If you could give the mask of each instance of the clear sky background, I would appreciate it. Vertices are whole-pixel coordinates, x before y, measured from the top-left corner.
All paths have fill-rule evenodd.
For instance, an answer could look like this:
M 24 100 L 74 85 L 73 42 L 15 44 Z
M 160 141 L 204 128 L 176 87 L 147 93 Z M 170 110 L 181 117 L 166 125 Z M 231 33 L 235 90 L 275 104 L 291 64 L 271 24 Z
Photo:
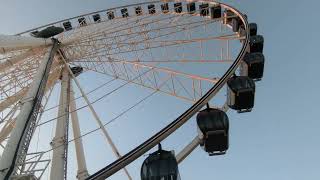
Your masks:
M 320 180 L 320 120 L 319 116 L 320 88 L 318 77 L 319 64 L 319 32 L 320 26 L 319 19 L 320 15 L 319 10 L 320 2 L 316 0 L 302 1 L 280 0 L 257 0 L 253 1 L 245 0 L 233 1 L 229 0 L 221 2 L 229 3 L 248 15 L 249 21 L 258 23 L 259 31 L 265 38 L 265 46 L 264 53 L 266 57 L 265 74 L 263 81 L 257 83 L 257 90 L 255 108 L 251 113 L 239 114 L 232 112 L 228 113 L 231 121 L 230 148 L 226 156 L 214 157 L 209 157 L 199 148 L 179 166 L 182 179 L 186 180 L 205 179 L 246 180 L 302 180 Z M 26 1 L 10 0 L 1 0 L 0 17 L 1 23 L 0 34 L 14 34 L 35 27 L 69 17 L 130 3 L 135 3 L 140 1 L 94 0 L 57 0 L 53 1 L 33 0 Z M 129 167 L 130 171 L 138 178 L 137 167 Z M 99 154 L 104 157 L 104 152 L 100 150 Z M 179 143 L 178 139 L 171 142 Z M 180 145 L 187 144 L 184 140 Z M 170 121 L 177 117 L 173 116 Z M 96 166 L 101 168 L 102 164 Z M 120 177 L 114 179 L 125 179 Z

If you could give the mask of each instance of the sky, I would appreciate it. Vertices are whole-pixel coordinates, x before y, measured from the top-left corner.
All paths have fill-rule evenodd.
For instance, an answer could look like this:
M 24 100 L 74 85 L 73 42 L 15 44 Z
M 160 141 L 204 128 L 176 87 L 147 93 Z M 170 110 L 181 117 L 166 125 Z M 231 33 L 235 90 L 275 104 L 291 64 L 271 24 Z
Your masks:
M 230 148 L 225 156 L 209 157 L 199 147 L 178 167 L 183 180 L 206 179 L 247 180 L 273 180 L 318 180 L 320 176 L 320 123 L 318 115 L 320 86 L 316 78 L 319 63 L 318 56 L 318 44 L 320 39 L 318 37 L 320 26 L 317 19 L 320 15 L 318 8 L 320 2 L 313 0 L 306 1 L 274 0 L 265 1 L 261 0 L 252 1 L 244 0 L 233 1 L 229 0 L 224 2 L 230 4 L 248 15 L 250 22 L 256 22 L 259 27 L 259 33 L 263 35 L 265 39 L 264 54 L 266 58 L 265 71 L 263 80 L 257 83 L 255 106 L 253 112 L 240 114 L 232 111 L 228 113 L 231 124 L 230 135 Z M 36 0 L 22 1 L 15 0 L 7 1 L 1 0 L 0 17 L 2 24 L 0 28 L 0 34 L 14 34 L 35 27 L 65 18 L 121 5 L 139 2 L 140 1 L 92 0 L 46 1 Z M 99 148 L 97 155 L 88 155 L 89 159 L 98 159 L 102 156 L 106 156 L 100 143 L 92 138 L 88 140 L 84 140 L 90 148 Z M 182 144 L 178 147 L 183 147 L 193 135 L 180 135 L 168 141 L 168 149 L 172 143 Z M 171 113 L 166 114 L 165 110 L 157 109 L 168 117 L 167 123 L 174 119 L 179 114 Z M 139 172 L 138 163 L 133 167 L 128 168 L 137 180 Z M 120 134 L 118 130 L 126 127 L 115 125 L 109 129 L 111 134 Z M 172 102 L 171 107 L 179 106 L 183 109 L 188 105 Z M 88 169 L 98 169 L 105 165 L 96 163 Z M 119 147 L 124 149 L 128 140 L 123 143 L 117 140 Z M 158 96 L 151 101 L 157 100 L 161 103 L 167 103 Z M 195 124 L 191 123 L 182 128 L 188 129 Z M 112 179 L 125 179 L 120 174 Z M 146 109 L 139 109 L 139 113 L 148 113 Z M 147 119 L 141 119 L 142 124 L 147 123 Z M 125 130 L 129 137 L 132 132 Z M 96 107 L 102 111 L 103 107 Z M 141 125 L 142 132 L 145 125 Z M 84 82 L 86 77 L 81 77 Z

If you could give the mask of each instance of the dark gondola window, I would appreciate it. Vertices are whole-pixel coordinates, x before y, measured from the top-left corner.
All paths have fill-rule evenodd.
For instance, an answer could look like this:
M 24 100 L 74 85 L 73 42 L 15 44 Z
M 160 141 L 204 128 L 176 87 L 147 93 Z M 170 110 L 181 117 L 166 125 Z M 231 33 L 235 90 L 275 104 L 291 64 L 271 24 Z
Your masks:
M 220 5 L 216 5 L 212 7 L 211 8 L 211 17 L 212 19 L 221 18 L 222 10 Z
M 231 22 L 232 26 L 233 32 L 238 32 L 241 25 L 243 24 L 240 18 L 241 17 L 235 17 L 233 18 L 232 19 L 232 24 Z
M 142 14 L 142 10 L 141 6 L 139 6 L 135 8 L 135 12 L 137 16 L 143 15 Z
M 169 11 L 169 4 L 167 3 L 163 3 L 165 4 L 161 4 L 161 9 L 163 13 L 168 13 Z
M 127 8 L 123 8 L 122 10 L 121 8 L 121 13 L 123 18 L 127 18 L 129 15 L 128 9 Z
M 108 19 L 111 20 L 115 18 L 114 12 L 112 11 L 108 11 L 110 12 L 107 12 Z
M 187 6 L 187 11 L 191 14 L 195 13 L 196 9 L 196 6 L 194 2 L 190 3 L 188 3 Z
M 101 19 L 100 14 L 96 14 L 92 16 L 95 23 L 96 22 L 101 22 Z
M 149 14 L 155 14 L 156 12 L 155 5 L 154 4 L 150 4 L 149 6 L 148 4 L 148 8 Z
M 78 20 L 80 27 L 85 26 L 87 25 L 86 21 L 87 20 L 83 17 L 79 18 Z
M 182 11 L 182 3 L 175 3 L 174 5 L 174 9 L 176 13 L 181 13 Z
M 207 4 L 201 4 L 199 5 L 200 15 L 203 16 L 208 16 L 209 14 L 209 4 L 205 3 Z
M 65 30 L 67 31 L 72 30 L 72 25 L 70 21 L 66 21 L 68 22 L 64 22 L 63 25 Z

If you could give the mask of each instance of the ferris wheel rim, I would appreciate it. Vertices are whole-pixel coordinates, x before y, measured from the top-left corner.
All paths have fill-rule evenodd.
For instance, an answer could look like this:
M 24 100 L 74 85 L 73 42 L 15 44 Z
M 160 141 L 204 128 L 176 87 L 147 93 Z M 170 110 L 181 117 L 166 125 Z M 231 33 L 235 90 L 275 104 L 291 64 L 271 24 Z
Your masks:
M 244 52 L 248 45 L 248 24 L 246 20 L 242 14 L 238 11 L 230 6 L 227 5 L 222 3 L 218 3 L 220 4 L 230 8 L 231 9 L 236 10 L 236 11 L 241 14 L 239 15 L 245 25 L 246 34 L 246 38 L 244 42 L 241 50 L 237 58 L 234 62 L 230 67 L 228 71 L 230 70 L 230 71 L 228 75 L 225 79 L 228 79 L 231 75 L 239 65 L 241 59 L 244 55 Z M 42 26 L 17 34 L 19 35 L 30 32 L 34 30 L 52 25 L 56 23 L 62 22 L 69 19 L 72 19 L 88 15 L 91 15 L 97 13 L 120 8 L 124 7 L 128 7 L 138 5 L 152 3 L 164 2 L 162 1 L 151 1 L 149 2 L 148 2 L 133 4 L 130 5 L 117 7 L 99 11 L 94 12 L 77 16 L 52 23 Z M 223 78 L 221 78 L 212 88 L 195 103 L 194 103 L 192 107 L 190 107 L 187 111 L 192 108 L 195 104 L 199 104 L 199 106 L 203 106 L 204 102 L 200 103 L 197 103 L 204 97 L 212 90 L 212 93 L 210 94 L 214 94 L 215 90 L 217 92 L 221 89 L 215 88 L 218 84 L 222 84 L 221 87 L 226 83 L 218 83 L 221 82 Z M 208 1 L 191 1 L 194 2 L 215 2 L 217 1 L 212 1 L 206 0 Z M 210 100 L 211 99 L 209 94 L 205 99 L 209 99 Z M 223 77 L 227 74 L 225 73 L 222 77 Z M 230 69 L 232 68 L 232 70 L 231 71 Z M 184 113 L 180 116 L 181 117 Z M 152 138 L 151 136 L 150 140 Z M 165 1 L 168 2 L 170 1 Z M 169 126 L 171 123 L 168 125 Z
M 29 33 L 38 29 L 40 29 L 51 26 L 55 24 L 62 23 L 62 22 L 78 18 L 85 16 L 93 15 L 94 14 L 104 12 L 110 11 L 127 7 L 142 5 L 152 3 L 156 3 L 163 2 L 160 0 L 156 0 L 154 1 L 138 3 L 127 5 L 119 6 L 111 8 L 101 10 L 88 13 L 80 14 L 82 15 L 75 16 L 68 18 L 52 22 L 44 25 L 29 29 L 25 31 L 15 34 L 15 35 L 19 36 L 24 34 Z M 168 1 L 172 1 L 174 0 L 170 0 Z
M 103 168 L 98 171 L 94 174 L 87 178 L 88 180 L 92 179 L 101 178 L 107 178 L 109 177 L 132 162 L 166 138 L 185 123 L 198 111 L 210 101 L 221 88 L 225 85 L 227 81 L 233 74 L 239 66 L 248 48 L 249 40 L 249 24 L 245 15 L 235 8 L 231 6 L 224 3 L 219 3 L 219 4 L 231 10 L 238 15 L 244 24 L 245 31 L 246 35 L 244 40 L 243 45 L 236 59 L 222 77 L 213 86 L 213 87 L 187 110 L 183 113 L 176 119 L 169 124 L 154 135 L 120 158 Z M 218 2 L 208 0 L 206 1 L 199 1 L 201 2 L 216 3 Z

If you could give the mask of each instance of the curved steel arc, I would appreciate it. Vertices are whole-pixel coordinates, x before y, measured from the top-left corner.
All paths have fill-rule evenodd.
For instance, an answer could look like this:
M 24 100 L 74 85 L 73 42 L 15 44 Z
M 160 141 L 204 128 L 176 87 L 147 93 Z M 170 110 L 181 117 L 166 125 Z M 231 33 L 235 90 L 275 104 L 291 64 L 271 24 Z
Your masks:
M 155 1 L 139 3 L 128 5 L 121 6 L 113 8 L 106 9 L 85 14 L 80 15 L 58 21 L 51 23 L 38 27 L 16 34 L 17 36 L 30 32 L 49 26 L 56 24 L 61 23 L 65 21 L 74 19 L 79 18 L 85 16 L 92 15 L 98 13 L 105 12 L 113 10 L 120 9 L 126 7 L 136 6 L 145 4 L 154 3 L 158 3 L 162 1 L 157 0 Z
M 245 54 L 249 43 L 248 22 L 247 20 L 241 12 L 230 6 L 222 3 L 219 3 L 226 8 L 233 10 L 240 18 L 244 23 L 246 31 L 246 38 L 242 48 L 238 56 L 235 61 L 227 71 L 217 83 L 198 101 L 190 108 L 179 117 L 164 128 L 156 134 L 134 149 L 125 155 L 109 165 L 87 178 L 87 180 L 99 179 L 105 179 L 109 177 L 138 158 L 159 143 L 166 138 L 185 123 L 196 113 L 205 105 L 208 103 L 211 98 L 215 96 L 218 91 L 222 88 L 227 81 L 233 74 L 237 68 L 240 64 L 242 58 Z
M 244 55 L 248 45 L 248 41 L 249 37 L 248 32 L 248 23 L 246 19 L 239 11 L 229 6 L 219 2 L 225 8 L 233 10 L 241 19 L 244 23 L 246 31 L 246 37 L 241 50 L 236 60 L 218 82 L 198 101 L 190 108 L 175 120 L 156 134 L 140 145 L 116 161 L 102 169 L 88 178 L 89 179 L 103 179 L 108 177 L 115 173 L 119 170 L 126 166 L 146 152 L 167 137 L 177 129 L 185 123 L 211 99 L 225 84 L 228 79 L 235 71 L 239 65 L 241 60 Z M 98 11 L 78 16 L 60 21 L 43 26 L 33 29 L 34 30 L 65 21 L 83 16 L 86 16 L 101 12 L 118 9 L 124 7 L 129 7 L 144 4 L 150 3 L 169 2 L 174 0 L 165 0 L 161 1 L 157 0 L 159 1 L 155 1 L 133 4 L 131 5 L 118 7 L 100 11 Z M 199 1 L 202 2 L 216 3 L 217 2 L 209 0 Z M 33 30 L 29 30 L 22 33 L 18 34 L 19 35 L 32 31 Z M 196 2 L 195 0 L 191 2 Z

